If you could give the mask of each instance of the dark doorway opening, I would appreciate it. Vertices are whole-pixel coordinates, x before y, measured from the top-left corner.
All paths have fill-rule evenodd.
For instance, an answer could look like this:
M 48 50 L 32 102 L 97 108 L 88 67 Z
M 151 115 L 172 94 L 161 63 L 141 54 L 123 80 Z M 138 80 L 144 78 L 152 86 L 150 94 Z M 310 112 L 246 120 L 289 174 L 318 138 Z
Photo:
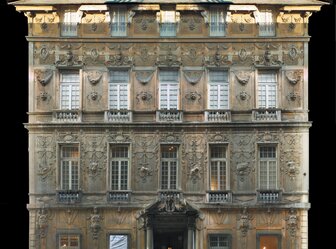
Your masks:
M 162 231 L 155 232 L 154 230 L 154 249 L 186 249 L 186 236 L 185 232 L 181 231 L 178 232 L 174 231 L 160 232 Z

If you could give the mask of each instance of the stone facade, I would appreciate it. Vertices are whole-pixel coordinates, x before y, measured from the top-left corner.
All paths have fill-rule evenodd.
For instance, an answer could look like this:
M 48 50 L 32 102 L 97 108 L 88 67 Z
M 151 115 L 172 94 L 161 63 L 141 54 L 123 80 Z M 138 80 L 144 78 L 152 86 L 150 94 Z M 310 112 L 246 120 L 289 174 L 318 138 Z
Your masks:
M 106 4 L 102 1 L 62 2 L 29 0 L 15 2 L 16 10 L 24 12 L 28 19 L 29 65 L 29 123 L 25 126 L 29 131 L 29 177 L 30 249 L 82 248 L 195 249 L 215 248 L 234 249 L 308 249 L 308 176 L 309 172 L 308 151 L 310 123 L 308 119 L 308 19 L 313 12 L 321 9 L 322 2 L 312 0 L 283 2 L 274 4 L 270 1 L 233 1 L 229 4 L 180 1 L 170 4 L 152 1 Z M 113 72 L 121 72 L 127 75 L 126 90 L 113 77 Z M 211 80 L 219 75 L 227 83 L 225 91 L 221 81 L 214 90 Z M 66 87 L 74 82 L 79 84 L 74 91 Z M 69 9 L 76 21 L 69 24 Z M 176 33 L 163 33 L 166 25 Z M 112 102 L 127 103 L 126 107 L 118 107 Z M 112 239 L 124 241 L 120 248 Z M 175 72 L 163 77 L 160 72 Z M 271 21 L 261 16 L 271 14 Z M 166 15 L 174 18 L 165 23 Z M 268 82 L 275 83 L 271 91 Z M 119 154 L 122 149 L 127 156 Z M 112 83 L 119 84 L 115 89 Z M 175 105 L 164 104 L 170 101 Z

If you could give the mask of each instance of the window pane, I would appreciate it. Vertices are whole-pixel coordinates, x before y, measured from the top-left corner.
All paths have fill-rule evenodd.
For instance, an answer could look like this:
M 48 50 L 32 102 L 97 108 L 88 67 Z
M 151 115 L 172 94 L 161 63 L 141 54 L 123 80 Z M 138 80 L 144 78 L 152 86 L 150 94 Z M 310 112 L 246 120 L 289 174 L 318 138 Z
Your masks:
M 259 178 L 260 188 L 263 189 L 276 189 L 277 187 L 277 174 L 276 147 L 274 146 L 264 146 L 259 148 L 259 161 L 260 159 L 259 165 L 260 169 L 259 170 L 259 174 L 260 180 Z
M 110 154 L 111 158 L 111 166 L 110 170 L 111 178 L 111 190 L 127 190 L 128 188 L 129 156 L 129 150 L 128 146 L 122 145 L 118 146 L 111 146 Z
M 225 24 L 224 11 L 219 9 L 211 9 L 210 12 L 210 36 L 224 36 L 225 34 Z
M 210 249 L 229 249 L 230 247 L 229 240 L 229 236 L 225 235 L 210 235 L 209 241 Z
M 228 109 L 229 107 L 229 88 L 228 75 L 226 71 L 209 71 L 209 108 L 212 109 Z
M 110 235 L 109 245 L 109 249 L 128 249 L 128 236 L 126 235 Z
M 278 244 L 279 246 L 279 241 L 278 236 L 272 235 L 262 235 L 264 236 L 260 236 L 259 239 L 260 247 L 257 249 L 279 249 Z
M 226 188 L 226 179 L 227 175 L 226 168 L 226 147 L 221 145 L 217 145 L 215 146 L 211 146 L 210 151 L 210 189 L 213 190 L 225 190 Z
M 63 73 L 61 74 L 60 91 L 60 108 L 64 110 L 65 109 L 79 109 L 80 95 L 80 80 L 79 73 Z
M 63 234 L 59 236 L 59 243 L 58 248 L 61 249 L 79 249 L 80 247 L 79 239 L 79 235 L 64 234 L 63 236 Z
M 114 8 L 112 11 L 112 17 L 111 30 L 112 36 L 126 36 L 127 32 L 127 25 L 126 16 L 127 12 L 126 9 L 122 8 Z
M 162 146 L 161 149 L 161 188 L 164 189 L 176 189 L 177 187 L 177 169 L 178 165 L 177 156 L 178 147 L 173 145 L 169 145 L 171 146 Z
M 258 107 L 261 108 L 274 108 L 276 107 L 277 93 L 277 74 L 274 72 L 259 72 L 258 79 Z
M 65 11 L 63 19 L 63 22 L 61 26 L 61 35 L 64 36 L 77 36 L 77 26 L 79 21 L 79 17 L 76 11 L 72 10 L 70 11 Z
M 275 25 L 273 21 L 272 12 L 270 11 L 260 11 L 259 14 L 259 35 L 262 36 L 274 36 L 275 34 Z
M 109 86 L 109 108 L 112 109 L 128 109 L 128 92 L 129 76 L 129 72 L 127 71 L 111 71 L 110 73 Z

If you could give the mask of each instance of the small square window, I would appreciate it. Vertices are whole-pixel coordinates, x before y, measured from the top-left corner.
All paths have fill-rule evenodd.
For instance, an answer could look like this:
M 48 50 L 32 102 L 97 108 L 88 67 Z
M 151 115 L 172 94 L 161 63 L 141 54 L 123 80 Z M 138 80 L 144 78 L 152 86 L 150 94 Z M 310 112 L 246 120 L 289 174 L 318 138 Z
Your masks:
M 112 234 L 110 235 L 109 236 L 109 249 L 128 249 L 129 245 L 129 236 L 124 234 Z

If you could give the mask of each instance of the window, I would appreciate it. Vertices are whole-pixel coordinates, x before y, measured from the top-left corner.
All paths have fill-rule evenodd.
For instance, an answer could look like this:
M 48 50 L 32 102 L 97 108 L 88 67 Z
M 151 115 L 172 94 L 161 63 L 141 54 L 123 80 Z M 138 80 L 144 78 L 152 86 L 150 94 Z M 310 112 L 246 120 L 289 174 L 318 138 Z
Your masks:
M 214 191 L 217 190 L 226 190 L 227 188 L 227 177 L 228 175 L 226 161 L 226 147 L 222 145 L 214 145 L 210 147 L 210 189 Z
M 225 34 L 225 17 L 224 12 L 222 9 L 216 8 L 211 8 L 209 12 L 210 22 L 210 36 L 224 36 Z
M 59 239 L 58 244 L 58 248 L 61 249 L 80 249 L 80 236 L 75 234 L 62 234 L 58 236 Z
M 80 101 L 80 80 L 79 73 L 77 72 L 67 72 L 65 73 L 61 73 L 60 78 L 60 108 L 63 110 L 68 110 L 79 109 Z
M 258 107 L 261 108 L 275 108 L 277 103 L 277 74 L 274 72 L 263 71 L 265 72 L 259 72 L 258 79 Z
M 177 109 L 178 105 L 178 90 L 179 85 L 178 78 L 178 71 L 176 70 L 162 70 L 159 72 L 160 90 L 160 109 Z
M 127 235 L 120 235 L 114 234 L 109 236 L 109 249 L 128 249 L 129 245 L 129 241 L 128 241 L 129 236 Z
M 176 36 L 176 12 L 174 11 L 161 11 L 161 17 L 160 32 L 160 36 L 165 37 L 169 37 Z
M 230 249 L 230 237 L 229 235 L 221 234 L 212 234 L 210 235 L 209 236 L 209 249 Z
M 110 178 L 111 190 L 127 190 L 128 188 L 128 181 L 129 163 L 130 165 L 129 158 L 129 150 L 127 145 L 117 145 L 115 146 L 111 146 L 111 152 L 110 173 Z
M 210 72 L 209 70 L 209 109 L 228 109 L 229 107 L 229 91 L 228 72 L 226 71 L 215 71 L 211 70 Z
M 77 28 L 79 20 L 79 15 L 76 11 L 72 10 L 69 10 L 64 12 L 63 22 L 61 26 L 61 36 L 71 36 L 69 37 L 77 36 Z
M 177 159 L 178 147 L 174 145 L 165 145 L 161 147 L 161 189 L 165 190 L 166 189 L 174 190 L 177 189 L 177 171 L 178 163 Z
M 112 11 L 112 16 L 111 31 L 111 35 L 114 36 L 126 36 L 127 34 L 127 15 L 126 17 L 127 12 L 125 8 L 120 7 L 118 8 L 114 8 Z
M 110 73 L 109 86 L 109 108 L 112 109 L 118 110 L 123 109 L 128 109 L 128 95 L 129 79 L 129 75 L 128 71 L 124 70 L 122 71 L 111 71 Z
M 78 145 L 65 145 L 61 147 L 61 186 L 62 190 L 78 190 L 79 188 L 79 149 Z
M 263 10 L 265 11 L 260 11 L 258 15 L 259 23 L 259 35 L 262 36 L 274 36 L 275 34 L 275 25 L 273 21 L 273 17 L 272 12 L 268 10 Z
M 280 249 L 281 247 L 281 235 L 279 234 L 258 234 L 257 237 L 257 249 Z
M 276 189 L 277 187 L 277 158 L 276 147 L 274 146 L 262 146 L 260 147 L 259 148 L 259 181 L 260 189 L 264 190 L 267 189 Z

